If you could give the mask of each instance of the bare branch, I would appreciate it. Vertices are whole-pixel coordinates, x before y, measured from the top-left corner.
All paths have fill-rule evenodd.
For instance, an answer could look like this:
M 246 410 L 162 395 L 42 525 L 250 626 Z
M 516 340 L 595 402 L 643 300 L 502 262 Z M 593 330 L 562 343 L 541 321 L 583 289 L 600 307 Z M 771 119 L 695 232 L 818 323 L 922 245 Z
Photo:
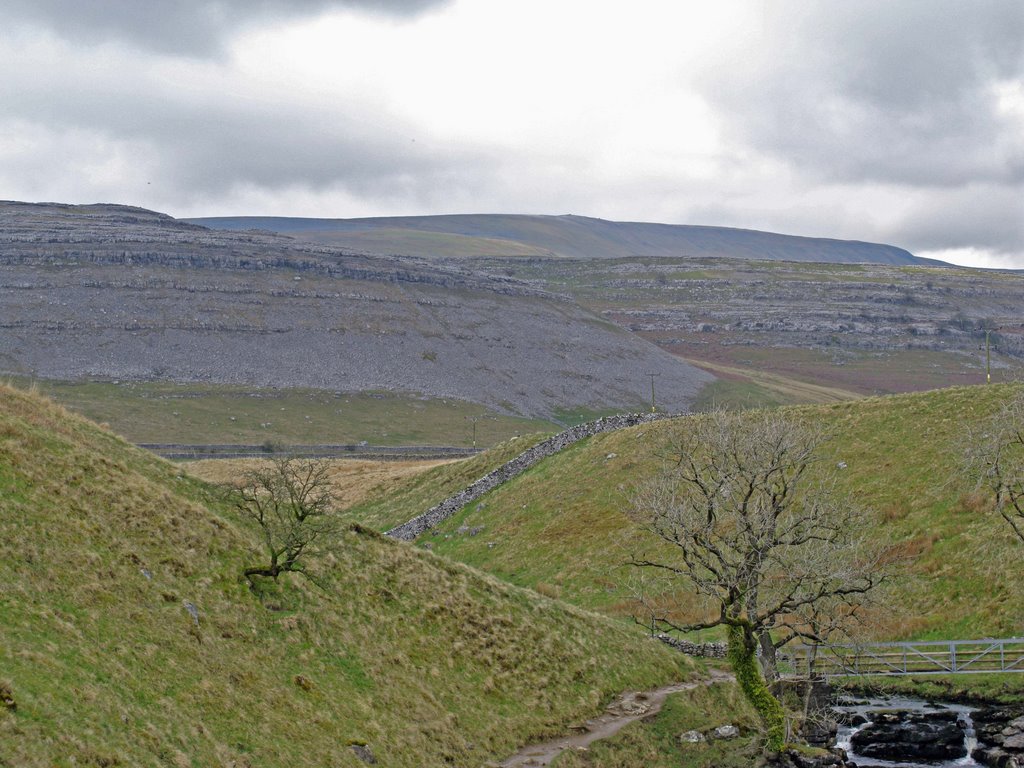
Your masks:
M 971 473 L 977 477 L 979 488 L 984 488 L 994 503 L 995 510 L 1009 525 L 1016 536 L 1024 543 L 1024 392 L 1020 392 L 1003 407 L 1000 412 L 984 423 L 979 433 L 971 440 L 966 459 Z
M 742 626 L 754 636 L 778 630 L 778 637 L 761 643 L 772 650 L 797 637 L 821 637 L 838 628 L 840 622 L 824 622 L 817 614 L 821 609 L 836 610 L 843 617 L 886 577 L 881 556 L 861 533 L 867 528 L 863 511 L 836 496 L 829 473 L 813 484 L 809 479 L 825 437 L 778 411 L 740 414 L 719 412 L 682 421 L 670 440 L 670 461 L 662 472 L 637 486 L 631 498 L 630 517 L 670 547 L 659 549 L 657 556 L 634 557 L 630 565 L 672 574 L 710 602 L 715 615 L 685 626 Z
M 300 573 L 319 586 L 319 582 L 308 571 L 304 562 L 317 541 L 339 530 L 340 519 L 332 512 L 335 502 L 330 484 L 329 466 L 325 461 L 282 457 L 274 460 L 267 466 L 251 470 L 244 475 L 241 483 L 228 488 L 228 494 L 235 508 L 245 517 L 256 523 L 260 530 L 268 562 L 264 565 L 249 567 L 243 572 L 252 586 L 255 575 L 276 579 L 282 572 Z

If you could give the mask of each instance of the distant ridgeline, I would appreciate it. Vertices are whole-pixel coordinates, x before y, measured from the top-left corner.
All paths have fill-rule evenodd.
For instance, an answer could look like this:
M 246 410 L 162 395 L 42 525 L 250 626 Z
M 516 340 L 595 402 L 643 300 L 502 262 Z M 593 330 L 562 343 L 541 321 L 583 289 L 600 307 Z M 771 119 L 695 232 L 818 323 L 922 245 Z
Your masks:
M 841 263 L 912 264 L 938 264 L 891 245 L 835 239 L 804 237 L 724 227 L 612 221 L 575 215 L 551 216 L 489 214 L 333 219 L 278 217 L 214 217 L 186 219 L 193 223 L 220 230 L 259 230 L 284 234 L 307 241 L 378 252 L 428 257 L 521 255 L 571 258 L 674 257 L 684 256 Z

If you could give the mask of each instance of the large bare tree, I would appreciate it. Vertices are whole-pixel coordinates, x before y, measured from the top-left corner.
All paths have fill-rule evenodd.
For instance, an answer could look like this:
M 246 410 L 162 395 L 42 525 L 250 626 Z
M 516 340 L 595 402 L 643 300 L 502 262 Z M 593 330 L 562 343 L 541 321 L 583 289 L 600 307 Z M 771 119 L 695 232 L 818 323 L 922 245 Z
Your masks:
M 329 465 L 322 460 L 279 457 L 245 473 L 240 482 L 228 488 L 229 498 L 243 516 L 255 522 L 260 529 L 266 561 L 247 568 L 243 572 L 252 585 L 256 576 L 268 577 L 276 580 L 281 573 L 290 572 L 300 573 L 313 580 L 307 568 L 308 555 L 318 542 L 339 529 L 340 522 L 333 509 L 335 502 L 329 476 Z
M 678 594 L 697 593 L 697 605 L 680 612 L 670 599 L 647 600 L 645 620 L 664 630 L 690 631 L 725 626 L 728 640 L 728 657 L 743 691 L 759 713 L 767 731 L 769 748 L 779 750 L 785 737 L 784 713 L 764 680 L 775 675 L 775 650 L 798 636 L 817 641 L 856 612 L 860 600 L 881 581 L 880 558 L 868 541 L 864 512 L 836 497 L 827 471 L 809 472 L 818 459 L 823 437 L 779 410 L 738 413 L 716 412 L 679 421 L 666 452 L 666 468 L 636 488 L 630 505 L 633 519 L 666 544 L 632 556 L 631 565 L 666 575 Z M 760 645 L 762 666 L 755 660 Z
M 1020 392 L 987 422 L 970 448 L 969 459 L 981 484 L 991 494 L 996 510 L 1010 526 L 1018 538 L 1024 543 L 1024 392 Z

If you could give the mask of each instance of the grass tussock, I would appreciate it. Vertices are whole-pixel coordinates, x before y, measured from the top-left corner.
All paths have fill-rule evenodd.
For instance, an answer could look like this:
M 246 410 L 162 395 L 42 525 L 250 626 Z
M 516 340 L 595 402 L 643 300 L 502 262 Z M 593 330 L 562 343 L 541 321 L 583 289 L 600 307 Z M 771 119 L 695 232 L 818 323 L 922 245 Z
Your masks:
M 240 574 L 259 548 L 258 534 L 219 503 L 208 486 L 35 395 L 0 386 L 0 632 L 0 763 L 21 766 L 363 766 L 353 746 L 361 746 L 386 766 L 478 766 L 532 740 L 561 732 L 568 723 L 592 715 L 619 690 L 652 686 L 690 674 L 689 666 L 659 645 L 610 620 L 498 581 L 455 562 L 390 541 L 362 527 L 347 527 L 316 559 L 319 586 L 287 575 L 253 593 Z

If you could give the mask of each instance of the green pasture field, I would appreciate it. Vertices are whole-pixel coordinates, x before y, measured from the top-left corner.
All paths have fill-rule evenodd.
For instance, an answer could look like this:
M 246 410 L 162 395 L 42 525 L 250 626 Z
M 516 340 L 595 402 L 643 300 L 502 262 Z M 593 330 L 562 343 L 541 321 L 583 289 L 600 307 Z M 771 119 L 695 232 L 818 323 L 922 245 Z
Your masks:
M 31 387 L 92 420 L 106 425 L 134 443 L 251 444 L 351 444 L 363 441 L 373 445 L 427 445 L 472 446 L 475 432 L 477 446 L 487 447 L 521 434 L 558 428 L 548 421 L 514 417 L 490 411 L 480 405 L 457 400 L 429 399 L 390 393 L 352 393 L 303 389 L 265 389 L 240 386 L 143 382 L 62 382 L 16 379 L 11 382 L 22 387 Z

